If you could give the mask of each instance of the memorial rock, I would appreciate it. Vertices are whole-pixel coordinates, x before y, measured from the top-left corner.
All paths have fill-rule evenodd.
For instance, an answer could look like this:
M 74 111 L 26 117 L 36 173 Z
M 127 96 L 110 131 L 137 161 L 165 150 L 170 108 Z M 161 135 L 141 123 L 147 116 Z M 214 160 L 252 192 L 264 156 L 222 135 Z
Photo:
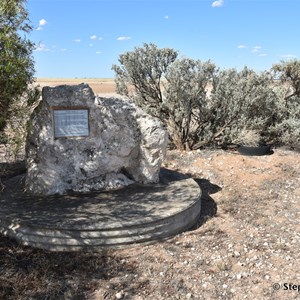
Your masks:
M 136 182 L 145 184 L 158 182 L 160 167 L 164 157 L 167 145 L 167 134 L 160 121 L 145 113 L 133 103 L 128 100 L 117 98 L 97 98 L 90 87 L 86 83 L 74 86 L 65 85 L 54 87 L 44 87 L 42 93 L 42 100 L 33 113 L 28 126 L 28 133 L 26 149 L 26 158 L 27 172 L 25 184 L 27 190 L 35 194 L 48 195 L 58 193 L 63 194 L 70 190 L 85 192 L 96 190 L 106 190 L 119 188 Z

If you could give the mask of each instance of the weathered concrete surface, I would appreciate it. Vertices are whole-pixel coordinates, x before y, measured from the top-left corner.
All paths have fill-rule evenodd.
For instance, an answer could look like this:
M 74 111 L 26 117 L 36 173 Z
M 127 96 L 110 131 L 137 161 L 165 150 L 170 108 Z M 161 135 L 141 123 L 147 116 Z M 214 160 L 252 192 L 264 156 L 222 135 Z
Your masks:
M 122 247 L 136 243 L 143 243 L 167 238 L 190 228 L 196 224 L 200 216 L 201 204 L 201 191 L 197 183 L 192 179 L 173 171 L 162 169 L 160 173 L 160 182 L 155 184 L 134 184 L 118 190 L 87 193 L 71 193 L 64 195 L 40 196 L 32 195 L 23 191 L 22 184 L 22 175 L 10 179 L 5 182 L 6 190 L 0 194 L 0 232 L 17 240 L 22 243 L 40 248 L 58 251 L 75 251 L 85 249 L 100 250 L 107 247 Z
M 145 113 L 128 100 L 113 98 L 96 98 L 90 87 L 86 83 L 74 86 L 43 87 L 43 99 L 34 112 L 30 122 L 26 150 L 26 163 L 28 171 L 26 178 L 26 189 L 32 193 L 48 195 L 58 193 L 62 194 L 69 190 L 87 192 L 92 190 L 113 189 L 125 186 L 135 182 L 142 183 L 151 183 L 158 182 L 160 167 L 164 157 L 167 145 L 167 133 L 159 121 Z M 53 110 L 59 108 L 85 108 L 89 110 L 89 136 L 83 137 L 54 138 Z

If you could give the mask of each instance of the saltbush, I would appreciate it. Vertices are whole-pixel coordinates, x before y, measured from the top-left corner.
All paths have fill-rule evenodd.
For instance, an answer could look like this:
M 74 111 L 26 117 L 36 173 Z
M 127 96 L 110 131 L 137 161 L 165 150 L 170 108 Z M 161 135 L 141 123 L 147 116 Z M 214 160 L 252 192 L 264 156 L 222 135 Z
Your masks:
M 204 126 L 199 130 L 198 134 L 204 145 L 225 145 L 239 139 L 246 130 L 257 132 L 265 136 L 268 129 L 273 123 L 276 118 L 276 111 L 274 111 L 275 104 L 277 100 L 277 95 L 273 90 L 271 84 L 270 76 L 267 72 L 259 74 L 245 67 L 242 71 L 238 72 L 236 69 L 222 70 L 216 74 L 212 84 L 213 84 L 211 96 L 208 102 L 208 113 L 205 117 L 209 126 Z
M 170 65 L 166 73 L 164 89 L 164 106 L 168 113 L 168 117 L 165 121 L 173 143 L 178 149 L 184 149 L 188 150 L 197 147 L 197 143 L 199 142 L 199 137 L 198 133 L 201 126 L 203 115 L 207 115 L 208 91 L 208 87 L 216 71 L 216 66 L 209 61 L 203 62 L 196 60 L 185 58 L 179 59 Z
M 270 130 L 278 143 L 282 145 L 288 146 L 293 149 L 300 150 L 300 61 L 296 60 L 291 60 L 289 61 L 282 61 L 281 63 L 273 65 L 272 70 L 274 79 L 275 77 L 277 83 L 274 88 L 278 95 L 278 100 L 276 103 L 276 111 L 278 117 L 274 125 Z
M 171 142 L 176 148 L 189 150 L 210 146 L 225 146 L 231 143 L 250 143 L 273 142 L 278 144 L 287 145 L 295 149 L 300 149 L 300 62 L 295 60 L 274 65 L 270 72 L 257 73 L 246 67 L 240 71 L 233 69 L 220 70 L 210 61 L 204 62 L 187 58 L 178 58 L 178 52 L 168 48 L 159 49 L 153 44 L 144 44 L 144 46 L 133 51 L 122 54 L 119 60 L 121 66 L 113 65 L 116 75 L 117 92 L 130 97 L 145 110 L 162 121 L 168 130 Z
M 163 103 L 162 86 L 162 81 L 170 64 L 176 60 L 178 54 L 175 50 L 168 48 L 159 49 L 155 44 L 145 44 L 141 47 L 137 47 L 133 50 L 120 55 L 119 60 L 120 65 L 113 65 L 112 68 L 115 72 L 116 76 L 115 80 L 116 84 L 116 92 L 122 95 L 132 98 L 135 102 L 149 113 L 163 121 L 165 118 L 167 113 L 164 109 Z

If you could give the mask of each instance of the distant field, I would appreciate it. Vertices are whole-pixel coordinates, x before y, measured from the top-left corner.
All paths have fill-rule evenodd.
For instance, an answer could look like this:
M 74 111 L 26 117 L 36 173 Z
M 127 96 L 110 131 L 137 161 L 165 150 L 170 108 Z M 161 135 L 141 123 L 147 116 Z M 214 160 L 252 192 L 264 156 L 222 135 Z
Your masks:
M 38 78 L 37 77 L 36 82 L 41 88 L 45 86 L 54 86 L 67 84 L 70 85 L 74 85 L 82 83 L 87 83 L 93 90 L 95 94 L 115 94 L 115 83 L 113 78 Z

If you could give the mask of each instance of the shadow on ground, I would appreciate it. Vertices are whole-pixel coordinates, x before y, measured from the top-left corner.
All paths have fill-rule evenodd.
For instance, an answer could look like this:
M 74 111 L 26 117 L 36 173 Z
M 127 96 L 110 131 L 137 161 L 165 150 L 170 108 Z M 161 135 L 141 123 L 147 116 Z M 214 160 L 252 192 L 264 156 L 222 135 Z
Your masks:
M 191 230 L 194 230 L 198 228 L 203 225 L 206 221 L 215 216 L 216 216 L 217 212 L 217 205 L 213 198 L 209 195 L 219 192 L 223 189 L 217 185 L 211 183 L 209 180 L 205 179 L 193 178 L 197 183 L 201 189 L 202 190 L 201 203 L 201 213 L 199 218 L 196 224 Z
M 104 251 L 101 253 L 85 252 L 81 251 L 77 252 L 51 252 L 22 246 L 0 234 L 0 299 L 69 299 L 87 299 L 87 296 L 100 287 L 103 282 L 107 282 L 114 278 L 120 277 L 124 279 L 119 281 L 115 281 L 106 288 L 106 295 L 103 295 L 104 299 L 113 299 L 117 290 L 125 290 L 129 292 L 133 289 L 133 277 L 137 272 L 136 265 L 123 259 L 112 251 Z M 141 285 L 147 286 L 147 282 L 140 282 Z
M 0 163 L 0 178 L 3 180 L 13 177 L 18 175 L 23 174 L 26 172 L 26 168 L 25 163 L 24 161 L 16 161 L 18 162 L 4 163 Z

